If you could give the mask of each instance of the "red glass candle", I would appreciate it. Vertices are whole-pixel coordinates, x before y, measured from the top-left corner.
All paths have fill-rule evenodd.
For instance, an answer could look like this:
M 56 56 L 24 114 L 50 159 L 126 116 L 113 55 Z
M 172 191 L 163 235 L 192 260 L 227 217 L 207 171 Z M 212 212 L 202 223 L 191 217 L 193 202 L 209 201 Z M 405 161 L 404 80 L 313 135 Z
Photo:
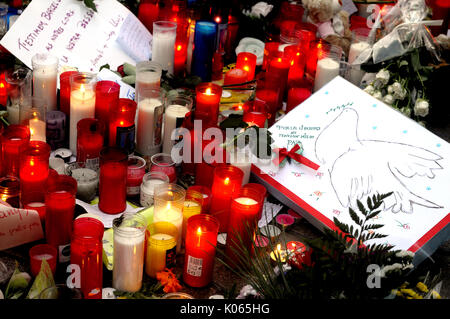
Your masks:
M 103 248 L 102 241 L 104 230 L 104 226 L 102 222 L 97 219 L 88 217 L 77 218 L 73 223 L 73 228 L 71 244 L 71 264 L 75 264 L 79 266 L 81 271 L 80 275 L 81 287 L 85 299 L 102 299 L 103 273 L 103 263 L 102 259 L 103 253 Z
M 194 191 L 199 193 L 202 194 L 203 198 L 202 203 L 201 202 L 202 209 L 201 213 L 204 214 L 208 213 L 209 211 L 211 199 L 211 189 L 205 186 L 199 185 L 195 185 L 190 187 L 186 190 L 188 195 L 190 191 Z
M 66 116 L 68 120 L 70 116 L 70 93 L 71 95 L 70 86 L 70 79 L 71 75 L 78 73 L 77 71 L 65 71 L 67 72 L 63 72 L 60 76 L 60 107 L 60 111 L 65 112 Z
M 230 85 L 234 85 L 242 83 L 247 82 L 249 75 L 248 77 L 248 72 L 244 70 L 239 68 L 235 68 L 228 71 L 225 75 L 224 82 L 224 86 Z
M 146 162 L 143 158 L 136 156 L 129 156 L 128 160 L 127 177 L 127 197 L 136 197 L 140 195 L 140 187 L 142 183 L 143 178 L 145 174 Z
M 269 128 L 275 122 L 276 114 L 278 108 L 279 94 L 279 90 L 269 89 L 264 89 L 266 88 L 261 89 L 257 88 L 255 95 L 255 101 L 261 101 L 266 103 L 268 110 L 268 122 Z
M 46 244 L 39 244 L 34 246 L 29 250 L 30 264 L 31 273 L 33 277 L 36 277 L 39 273 L 41 269 L 42 261 L 46 260 L 49 265 L 54 276 L 55 274 L 58 254 L 56 248 L 50 245 Z
M 95 106 L 95 118 L 99 119 L 103 124 L 105 128 L 105 142 L 107 142 L 109 137 L 109 145 L 113 146 L 114 144 L 111 144 L 110 133 L 107 132 L 110 130 L 110 119 L 111 113 L 116 110 L 119 102 L 120 90 L 120 86 L 118 83 L 111 81 L 98 81 L 95 90 L 96 95 Z M 116 141 L 113 139 L 113 143 Z M 108 146 L 108 143 L 104 144 Z
M 49 158 L 51 150 L 50 146 L 47 143 L 39 141 L 31 141 L 21 155 L 20 176 L 21 197 L 22 203 L 29 202 L 28 196 L 36 192 L 41 194 L 40 202 L 44 200 L 46 182 L 49 175 Z
M 266 113 L 259 112 L 255 112 L 251 111 L 253 112 L 249 112 L 243 115 L 243 121 L 247 123 L 249 126 L 253 126 L 255 125 L 261 128 L 264 128 L 267 120 L 268 114 Z
M 192 287 L 204 287 L 212 281 L 215 254 L 217 242 L 217 238 L 219 227 L 219 223 L 218 219 L 210 215 L 202 214 L 198 214 L 189 218 L 187 222 L 187 226 L 185 246 L 185 256 L 183 276 L 184 283 Z
M 178 40 L 175 42 L 174 63 L 174 73 L 177 75 L 183 75 L 186 67 L 187 55 L 187 42 L 186 40 L 184 41 Z
M 242 170 L 234 166 L 227 164 L 227 165 L 215 167 L 212 189 L 212 196 L 211 200 L 210 213 L 218 218 L 220 225 L 220 232 L 226 232 L 228 229 L 229 213 L 232 197 L 240 191 L 244 173 Z
M 20 155 L 24 152 L 27 147 L 30 140 L 30 131 L 28 127 L 24 125 L 13 125 L 8 126 L 4 131 L 1 138 L 2 142 L 1 144 L 2 148 L 2 158 L 3 174 L 6 176 L 12 176 L 19 177 Z
M 219 109 L 219 105 L 222 93 L 222 87 L 216 84 L 210 83 L 202 83 L 196 86 L 196 100 L 195 119 L 199 119 L 203 121 L 204 125 L 216 125 L 218 120 Z
M 162 153 L 157 153 L 151 157 L 151 161 L 152 165 L 150 168 L 150 172 L 161 172 L 167 175 L 169 179 L 169 183 L 176 183 L 177 179 L 176 171 L 175 167 L 175 163 L 172 159 L 171 155 Z
M 119 147 L 124 149 L 131 153 L 135 150 L 135 118 L 137 107 L 137 103 L 131 99 L 127 99 L 121 98 L 116 105 L 112 106 L 110 110 L 109 135 L 109 145 Z
M 319 39 L 311 42 L 310 45 L 308 56 L 306 63 L 306 70 L 307 74 L 313 78 L 315 77 L 316 69 L 318 60 L 324 55 L 331 51 L 331 46 L 323 40 Z
M 45 230 L 47 243 L 57 248 L 58 252 L 58 259 L 61 264 L 70 260 L 70 249 L 69 249 L 72 231 L 72 222 L 74 217 L 75 201 L 77 186 L 77 181 L 72 177 L 64 175 L 60 175 L 56 178 L 51 183 L 47 183 L 47 192 L 45 198 L 46 213 L 45 218 Z
M 247 80 L 250 81 L 254 79 L 257 57 L 255 54 L 248 52 L 240 52 L 237 56 L 236 69 L 241 69 L 249 73 L 248 74 Z
M 293 109 L 297 106 L 302 103 L 308 98 L 311 96 L 311 91 L 305 88 L 291 88 L 288 92 L 288 98 L 287 102 L 286 113 L 290 112 Z
M 288 75 L 291 64 L 289 57 L 282 52 L 277 52 L 269 59 L 267 72 L 266 73 L 266 83 L 265 81 L 266 88 L 278 89 L 280 90 L 277 108 L 281 108 L 285 91 L 287 85 Z
M 234 252 L 244 248 L 250 249 L 252 245 L 252 241 L 255 235 L 255 231 L 257 227 L 258 218 L 263 204 L 264 198 L 261 193 L 261 192 L 251 187 L 247 187 L 243 186 L 239 192 L 234 194 L 231 204 L 229 222 L 227 232 L 226 251 L 226 255 L 230 263 L 239 264 L 239 256 Z
M 222 165 L 225 165 L 228 161 L 229 154 L 220 146 L 218 140 L 202 140 L 202 156 L 201 161 L 195 163 L 195 184 L 205 186 L 211 188 L 213 183 L 214 173 L 215 168 Z
M 7 104 L 8 96 L 8 88 L 7 90 L 8 84 L 6 80 L 6 75 L 4 71 L 0 76 L 0 104 L 4 106 L 8 105 Z
M 99 155 L 104 143 L 104 127 L 102 122 L 97 119 L 91 118 L 84 118 L 77 123 L 77 162 L 85 162 L 89 163 L 98 164 L 99 160 Z
M 41 225 L 45 228 L 45 217 L 46 211 L 45 200 L 45 196 L 46 195 L 41 192 L 35 192 L 27 194 L 26 198 L 21 198 L 22 204 L 24 209 L 37 211 L 41 221 Z
M 125 150 L 115 147 L 104 147 L 100 153 L 100 167 L 99 190 L 99 209 L 103 212 L 109 214 L 117 214 L 123 212 L 126 208 L 126 190 L 128 154 Z
M 267 68 L 269 57 L 270 56 L 275 53 L 279 51 L 278 50 L 280 43 L 278 42 L 267 42 L 266 44 L 265 42 L 264 54 L 262 68 L 262 70 L 267 70 Z
M 257 218 L 257 220 L 261 219 L 263 210 L 264 201 L 267 196 L 267 188 L 262 185 L 258 183 L 248 183 L 243 186 L 244 187 L 249 187 L 259 192 L 263 198 L 263 203 L 261 206 L 260 212 Z
M 221 80 L 223 77 L 224 57 L 225 52 L 221 51 L 222 52 L 217 51 L 213 53 L 212 60 L 212 69 L 211 80 L 214 81 Z
M 142 0 L 139 5 L 138 12 L 138 18 L 150 32 L 151 34 L 153 31 L 153 22 L 158 21 L 159 11 L 159 7 L 158 0 Z

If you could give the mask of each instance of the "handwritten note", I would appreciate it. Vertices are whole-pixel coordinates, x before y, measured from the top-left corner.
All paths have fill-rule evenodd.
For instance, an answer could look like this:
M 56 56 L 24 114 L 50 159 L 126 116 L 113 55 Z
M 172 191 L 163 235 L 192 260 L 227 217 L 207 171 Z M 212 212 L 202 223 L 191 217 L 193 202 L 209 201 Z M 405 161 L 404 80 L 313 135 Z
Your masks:
M 145 45 L 138 46 L 137 43 L 124 49 L 123 45 L 129 46 L 134 35 L 138 34 L 142 40 L 150 35 L 143 25 L 128 17 L 133 15 L 126 7 L 114 0 L 95 0 L 98 13 L 84 6 L 83 2 L 75 0 L 48 0 L 46 1 L 32 1 L 0 42 L 6 48 L 26 65 L 32 69 L 31 59 L 34 54 L 44 52 L 52 54 L 58 57 L 60 61 L 60 66 L 70 66 L 77 67 L 80 71 L 93 72 L 98 72 L 101 66 L 108 63 L 113 70 L 125 62 L 136 64 L 135 58 L 150 57 L 150 47 Z M 127 42 L 125 34 L 132 31 L 134 34 L 128 34 L 129 38 Z M 135 52 L 139 49 L 143 52 Z
M 150 60 L 151 56 L 151 51 L 152 35 L 143 25 L 135 15 L 129 14 L 123 23 L 117 41 L 125 51 L 131 57 L 138 62 L 142 61 L 146 61 Z
M 18 209 L 1 205 L 0 208 L 0 251 L 21 245 L 30 242 L 41 239 L 44 237 L 40 219 L 38 213 L 34 210 Z

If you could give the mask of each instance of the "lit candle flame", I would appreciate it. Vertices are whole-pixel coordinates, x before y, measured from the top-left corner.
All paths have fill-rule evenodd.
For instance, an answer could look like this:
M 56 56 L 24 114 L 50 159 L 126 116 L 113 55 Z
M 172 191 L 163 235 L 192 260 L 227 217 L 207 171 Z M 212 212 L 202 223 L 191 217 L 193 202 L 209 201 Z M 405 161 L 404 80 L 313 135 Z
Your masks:
M 177 47 L 177 51 L 181 51 L 182 47 L 183 46 L 179 45 Z
M 85 91 L 85 87 L 82 83 L 80 86 L 80 90 L 83 94 Z
M 278 58 L 278 62 L 281 63 L 282 61 L 282 59 L 280 58 Z
M 248 66 L 244 66 L 244 70 L 248 72 L 249 71 L 249 67 Z
M 216 23 L 220 23 L 221 21 L 221 17 L 217 16 L 215 19 Z
M 281 244 L 278 244 L 277 246 L 277 250 L 280 255 L 281 252 Z
M 0 82 L 0 88 L 4 88 L 5 86 L 3 82 Z
M 227 177 L 224 182 L 225 185 L 228 185 L 230 181 L 229 177 Z
M 205 92 L 206 95 L 212 95 L 212 91 L 211 88 L 207 88 Z
M 199 226 L 197 230 L 197 234 L 199 237 L 202 233 L 201 227 Z

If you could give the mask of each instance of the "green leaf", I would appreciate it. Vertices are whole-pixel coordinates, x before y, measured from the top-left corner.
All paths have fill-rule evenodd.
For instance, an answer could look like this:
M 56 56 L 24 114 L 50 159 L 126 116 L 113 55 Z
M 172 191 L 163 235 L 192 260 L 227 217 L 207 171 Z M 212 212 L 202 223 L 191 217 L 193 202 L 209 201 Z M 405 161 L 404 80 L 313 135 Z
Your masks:
M 101 66 L 99 70 L 100 71 L 105 68 L 106 69 L 110 70 L 110 65 L 109 64 L 105 64 Z
M 243 121 L 243 115 L 237 114 L 230 114 L 227 118 L 222 121 L 219 125 L 222 130 L 224 130 L 227 128 L 235 128 L 233 129 L 240 128 L 247 128 L 248 126 L 248 124 L 247 123 Z
M 357 204 L 358 208 L 363 215 L 366 216 L 367 212 L 367 211 L 364 206 L 361 202 L 362 201 L 357 200 Z
M 17 261 L 16 262 L 16 266 L 15 270 L 8 283 L 5 293 L 5 298 L 8 299 L 18 299 L 25 293 L 31 279 L 30 275 L 28 273 L 20 272 Z
M 356 212 L 351 208 L 349 208 L 349 212 L 350 216 L 355 223 L 360 226 L 362 225 L 362 221 L 358 216 Z
M 94 0 L 83 0 L 84 3 L 86 7 L 90 8 L 91 9 L 96 12 L 97 12 L 97 10 L 96 6 L 94 2 Z

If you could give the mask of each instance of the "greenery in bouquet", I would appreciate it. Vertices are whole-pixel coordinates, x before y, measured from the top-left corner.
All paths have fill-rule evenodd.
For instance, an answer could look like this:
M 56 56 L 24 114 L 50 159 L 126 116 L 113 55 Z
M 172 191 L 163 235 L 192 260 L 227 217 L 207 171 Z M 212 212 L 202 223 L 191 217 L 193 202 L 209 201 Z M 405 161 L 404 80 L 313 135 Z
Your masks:
M 443 96 L 444 92 L 436 91 L 436 84 L 446 80 L 444 75 L 450 70 L 449 65 L 443 58 L 438 64 L 424 46 L 413 50 L 401 56 L 376 64 L 367 63 L 360 66 L 363 70 L 374 75 L 373 79 L 369 81 L 364 89 L 364 91 L 388 105 L 400 111 L 406 116 L 410 117 L 424 126 L 428 123 L 433 121 L 436 117 L 430 116 L 433 111 L 439 114 L 443 112 L 444 105 L 440 105 L 439 101 Z
M 418 298 L 438 298 L 439 294 L 432 289 L 439 280 L 439 275 L 432 278 L 427 274 L 424 278 L 413 271 L 414 267 L 412 261 L 414 254 L 408 251 L 396 250 L 386 243 L 374 243 L 373 239 L 381 239 L 387 236 L 376 231 L 384 226 L 375 223 L 384 199 L 391 194 L 375 195 L 367 198 L 367 208 L 358 200 L 358 212 L 350 208 L 349 213 L 354 224 L 348 225 L 334 218 L 337 229 L 333 230 L 325 228 L 323 237 L 312 240 L 303 240 L 309 246 L 308 257 L 299 252 L 288 253 L 285 261 L 277 256 L 275 264 L 266 254 L 254 254 L 251 249 L 241 248 L 235 249 L 239 259 L 238 265 L 227 262 L 226 258 L 219 260 L 248 283 L 241 290 L 238 299 L 256 298 L 261 299 L 364 299 L 403 298 L 407 299 Z M 273 252 L 276 242 L 269 241 L 269 250 Z

